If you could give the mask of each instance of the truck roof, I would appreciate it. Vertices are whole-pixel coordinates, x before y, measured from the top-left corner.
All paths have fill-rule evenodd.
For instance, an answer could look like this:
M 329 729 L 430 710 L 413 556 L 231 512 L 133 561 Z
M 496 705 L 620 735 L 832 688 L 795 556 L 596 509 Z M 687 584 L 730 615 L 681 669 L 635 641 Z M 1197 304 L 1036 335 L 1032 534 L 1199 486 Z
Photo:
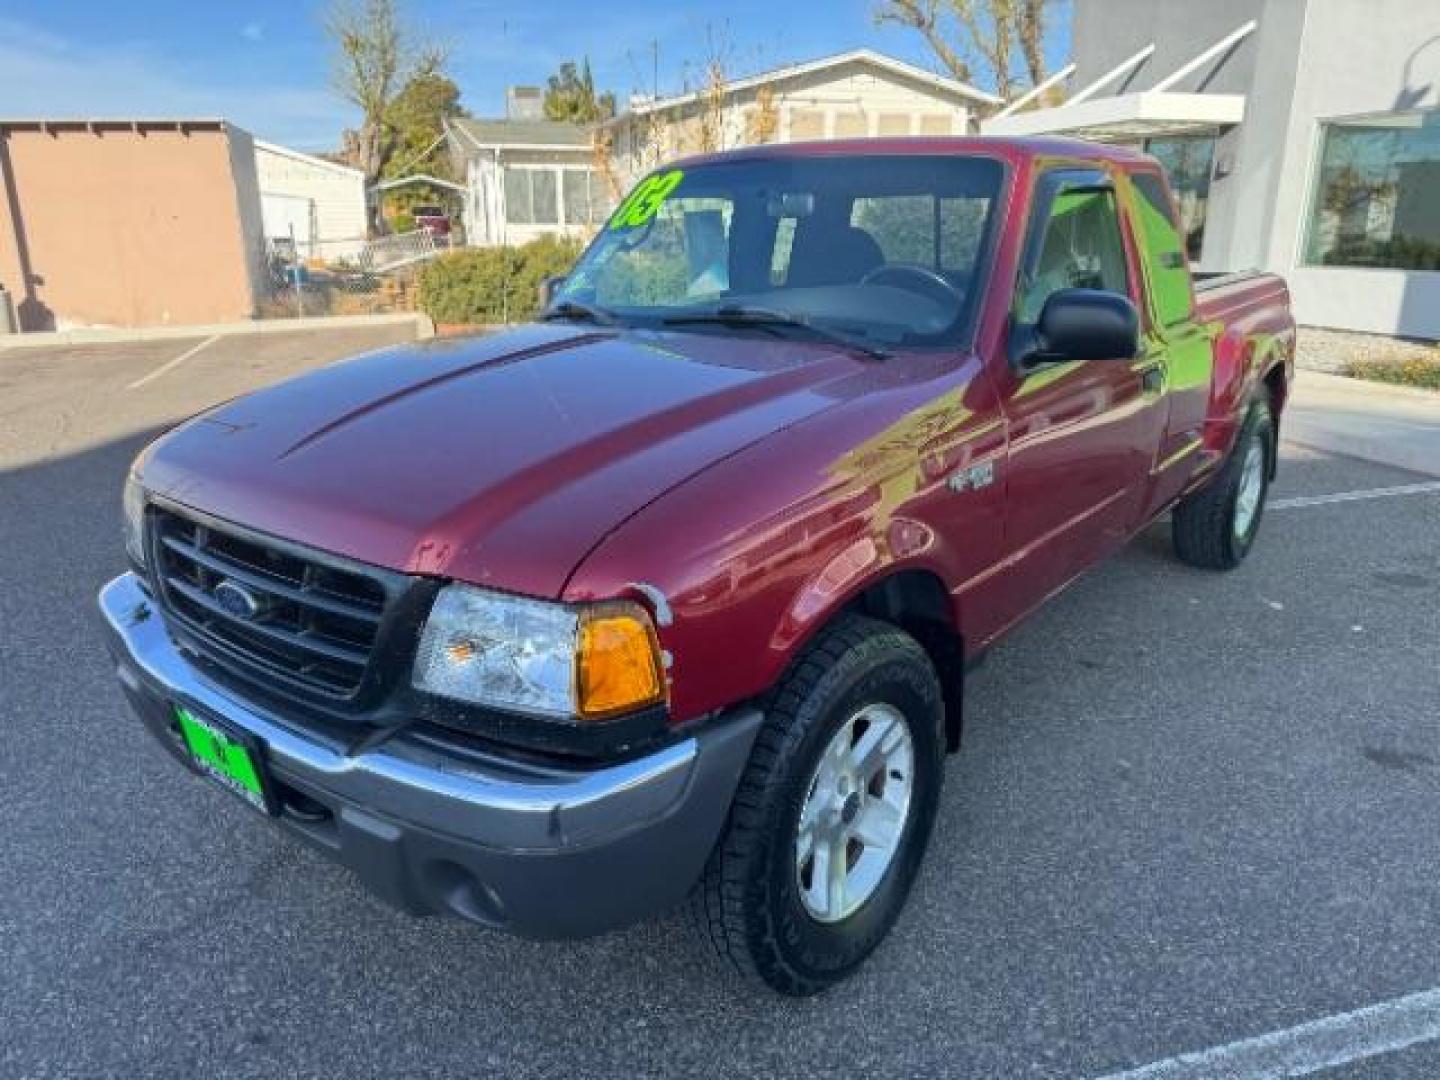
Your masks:
M 967 154 L 1001 157 L 1014 162 L 1043 157 L 1060 157 L 1085 160 L 1137 163 L 1153 161 L 1148 155 L 1128 148 L 1062 137 L 887 137 L 767 144 L 687 157 L 675 163 L 692 166 L 722 161 L 804 157 Z

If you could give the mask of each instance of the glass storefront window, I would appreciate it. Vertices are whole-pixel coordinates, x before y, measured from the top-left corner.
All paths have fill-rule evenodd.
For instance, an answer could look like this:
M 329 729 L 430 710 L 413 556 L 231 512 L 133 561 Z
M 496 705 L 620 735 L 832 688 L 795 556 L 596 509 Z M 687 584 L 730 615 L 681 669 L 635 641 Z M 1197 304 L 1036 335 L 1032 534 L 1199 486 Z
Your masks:
M 1164 166 L 1178 206 L 1181 224 L 1185 232 L 1187 257 L 1196 262 L 1201 255 L 1215 145 L 1213 135 L 1150 139 L 1145 144 L 1145 150 Z
M 1320 165 L 1312 200 L 1305 252 L 1307 264 L 1440 271 L 1440 109 L 1332 122 L 1323 128 Z

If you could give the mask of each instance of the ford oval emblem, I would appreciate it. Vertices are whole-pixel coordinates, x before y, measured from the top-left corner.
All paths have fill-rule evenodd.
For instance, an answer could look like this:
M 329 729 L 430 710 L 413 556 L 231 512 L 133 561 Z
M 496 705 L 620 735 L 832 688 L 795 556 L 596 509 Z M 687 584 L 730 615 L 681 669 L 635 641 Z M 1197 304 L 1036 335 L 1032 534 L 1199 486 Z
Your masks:
M 252 620 L 260 615 L 264 607 L 262 598 L 245 586 L 229 578 L 223 580 L 213 588 L 212 595 L 218 605 L 228 614 L 239 619 Z

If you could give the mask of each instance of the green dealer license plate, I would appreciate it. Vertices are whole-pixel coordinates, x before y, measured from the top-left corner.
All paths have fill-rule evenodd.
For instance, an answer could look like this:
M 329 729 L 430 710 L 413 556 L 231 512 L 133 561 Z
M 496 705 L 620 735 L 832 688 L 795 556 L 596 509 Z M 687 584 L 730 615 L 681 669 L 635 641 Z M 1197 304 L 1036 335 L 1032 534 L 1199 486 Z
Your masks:
M 201 771 L 239 796 L 256 809 L 268 814 L 276 811 L 265 772 L 258 740 L 228 728 L 208 718 L 203 718 L 182 707 L 175 707 L 175 714 L 184 746 Z

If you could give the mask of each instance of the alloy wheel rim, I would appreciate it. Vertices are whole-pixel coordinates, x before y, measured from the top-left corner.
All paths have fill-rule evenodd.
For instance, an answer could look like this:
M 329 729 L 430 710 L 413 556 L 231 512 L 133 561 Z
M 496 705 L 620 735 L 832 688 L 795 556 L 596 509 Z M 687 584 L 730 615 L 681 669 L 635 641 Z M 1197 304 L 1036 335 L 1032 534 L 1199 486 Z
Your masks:
M 1234 533 L 1237 538 L 1244 538 L 1250 531 L 1258 515 L 1263 488 L 1264 460 L 1264 446 L 1258 437 L 1252 439 L 1247 447 L 1242 467 L 1234 517 Z
M 809 915 L 821 923 L 836 923 L 852 915 L 875 893 L 898 852 L 910 812 L 913 789 L 914 746 L 908 725 L 901 711 L 889 704 L 873 703 L 860 708 L 841 725 L 824 750 L 809 783 L 795 838 L 795 870 L 802 904 Z

